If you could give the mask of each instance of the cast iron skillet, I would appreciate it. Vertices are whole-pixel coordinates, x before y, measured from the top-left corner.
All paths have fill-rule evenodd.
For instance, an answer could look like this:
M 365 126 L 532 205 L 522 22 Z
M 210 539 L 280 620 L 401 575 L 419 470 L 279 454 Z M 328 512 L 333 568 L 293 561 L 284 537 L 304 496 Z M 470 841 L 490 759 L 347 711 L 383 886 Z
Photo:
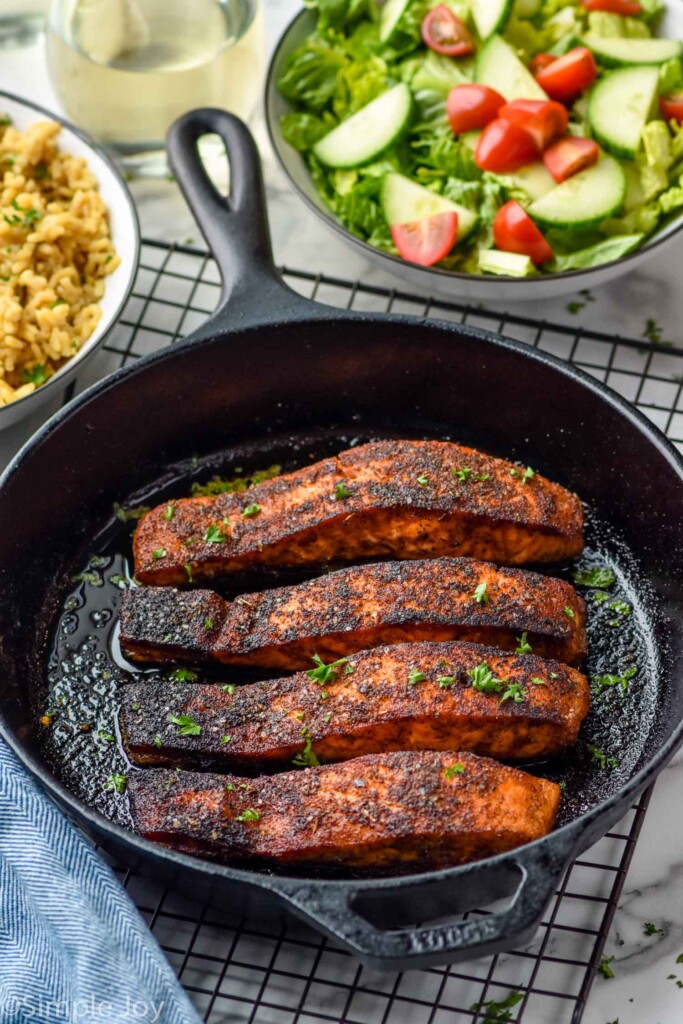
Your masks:
M 187 340 L 109 376 L 54 416 L 20 453 L 0 481 L 0 729 L 3 737 L 54 798 L 107 848 L 133 866 L 182 881 L 186 892 L 256 914 L 287 907 L 366 960 L 387 967 L 413 967 L 494 953 L 529 940 L 569 861 L 609 829 L 672 755 L 683 737 L 683 588 L 683 461 L 656 429 L 616 395 L 581 372 L 545 354 L 474 328 L 399 316 L 343 312 L 303 300 L 286 287 L 273 269 L 257 151 L 243 124 L 216 109 L 189 113 L 170 130 L 169 151 L 174 171 L 221 267 L 224 291 L 216 314 Z M 159 478 L 168 464 L 246 442 L 298 436 L 317 431 L 452 436 L 533 465 L 577 491 L 628 545 L 654 595 L 649 602 L 651 673 L 658 688 L 657 709 L 625 781 L 607 773 L 601 799 L 548 837 L 513 852 L 464 867 L 398 878 L 326 880 L 299 878 L 225 867 L 171 852 L 124 831 L 78 800 L 56 778 L 40 755 L 27 683 L 44 680 L 46 652 L 59 600 L 72 573 L 111 513 L 112 502 Z M 222 135 L 232 167 L 232 191 L 227 201 L 214 190 L 197 155 L 197 140 L 208 131 Z M 515 893 L 507 909 L 461 923 L 418 925 L 488 901 Z

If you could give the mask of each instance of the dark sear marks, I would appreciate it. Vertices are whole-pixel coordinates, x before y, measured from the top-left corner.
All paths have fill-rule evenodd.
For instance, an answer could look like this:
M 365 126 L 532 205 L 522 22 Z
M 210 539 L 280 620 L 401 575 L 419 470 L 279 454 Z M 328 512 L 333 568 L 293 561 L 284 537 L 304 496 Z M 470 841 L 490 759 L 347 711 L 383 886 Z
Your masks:
M 545 661 L 531 654 L 502 655 L 498 650 L 465 643 L 417 643 L 378 648 L 286 678 L 248 685 L 197 683 L 197 673 L 181 669 L 175 673 L 176 681 L 142 680 L 126 687 L 120 717 L 125 749 L 134 764 L 236 768 L 253 771 L 292 763 L 307 765 L 396 750 L 464 750 L 510 760 L 552 755 L 573 744 L 591 703 L 587 680 L 581 673 L 558 662 Z
M 515 651 L 519 637 L 525 630 L 535 653 L 576 665 L 586 653 L 585 603 L 567 582 L 518 569 L 507 569 L 469 559 L 443 558 L 423 561 L 378 563 L 340 570 L 301 584 L 242 596 L 229 603 L 210 590 L 179 591 L 169 588 L 134 588 L 124 594 L 121 610 L 121 649 L 133 661 L 218 662 L 229 665 L 248 665 L 289 670 L 309 667 L 315 653 L 327 661 L 379 645 L 422 640 L 465 640 Z
M 575 556 L 583 550 L 583 510 L 578 497 L 533 471 L 450 442 L 389 440 L 364 444 L 284 476 L 256 484 L 246 493 L 180 499 L 157 506 L 140 520 L 134 540 L 136 578 L 148 585 L 180 585 L 205 581 L 260 567 L 308 566 L 383 557 L 411 559 L 455 554 L 515 565 L 558 561 Z
M 546 835 L 554 824 L 561 792 L 556 784 L 466 752 L 397 752 L 371 755 L 338 764 L 246 780 L 237 776 L 150 770 L 132 773 L 128 785 L 133 816 L 138 831 L 145 837 L 188 853 L 231 861 L 296 868 L 312 864 L 361 870 L 413 870 L 444 867 L 500 853 Z

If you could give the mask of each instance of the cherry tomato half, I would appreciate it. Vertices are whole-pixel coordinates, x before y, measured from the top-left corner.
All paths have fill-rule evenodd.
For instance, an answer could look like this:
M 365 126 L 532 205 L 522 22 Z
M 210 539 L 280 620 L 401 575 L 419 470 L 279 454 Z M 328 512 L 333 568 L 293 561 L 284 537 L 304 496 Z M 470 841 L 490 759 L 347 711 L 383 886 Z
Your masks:
M 475 44 L 465 24 L 444 4 L 439 4 L 427 13 L 421 25 L 421 35 L 424 42 L 428 47 L 438 53 L 448 56 L 457 57 L 470 55 L 475 52 Z
M 581 137 L 567 136 L 552 144 L 543 154 L 543 161 L 547 169 L 557 183 L 561 183 L 576 173 L 589 167 L 596 163 L 599 157 L 599 147 L 593 140 Z
M 447 211 L 426 218 L 392 226 L 391 231 L 392 239 L 403 259 L 424 266 L 430 266 L 440 261 L 451 251 L 458 237 L 458 216 L 456 212 Z
M 536 74 L 536 81 L 552 99 L 560 101 L 572 100 L 593 83 L 597 75 L 597 67 L 594 57 L 586 47 L 576 47 Z
M 498 110 L 505 105 L 505 99 L 495 90 L 484 85 L 474 84 L 461 84 L 453 87 L 449 92 L 446 105 L 446 112 L 451 128 L 455 134 L 482 129 L 497 116 Z
M 560 103 L 550 100 L 546 101 L 526 99 L 519 99 L 506 104 L 498 111 L 498 116 L 507 122 L 512 123 L 523 129 L 532 137 L 538 150 L 542 151 L 554 140 L 566 132 L 568 124 L 568 114 L 566 108 Z
M 659 102 L 660 110 L 663 116 L 667 121 L 672 120 L 679 122 L 683 122 L 683 93 L 678 93 L 660 97 Z
M 532 59 L 529 66 L 531 73 L 535 75 L 541 70 L 547 67 L 554 62 L 558 58 L 548 53 L 542 52 L 535 55 Z
M 636 0 L 581 0 L 583 8 L 589 11 L 600 11 L 618 14 L 624 16 L 638 16 L 642 11 L 642 5 Z
M 516 124 L 497 118 L 488 124 L 482 133 L 475 151 L 475 161 L 482 170 L 498 173 L 509 173 L 537 159 L 538 151 L 535 143 L 530 134 Z
M 529 256 L 535 265 L 540 265 L 553 258 L 553 251 L 538 228 L 517 201 L 511 199 L 499 209 L 493 222 L 493 235 L 496 248 L 505 251 Z

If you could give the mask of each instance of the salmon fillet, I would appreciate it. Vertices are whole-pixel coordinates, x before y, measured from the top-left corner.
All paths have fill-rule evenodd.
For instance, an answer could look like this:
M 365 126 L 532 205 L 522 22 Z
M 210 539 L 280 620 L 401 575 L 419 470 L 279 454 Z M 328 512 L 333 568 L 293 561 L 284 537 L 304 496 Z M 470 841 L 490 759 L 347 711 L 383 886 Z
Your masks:
M 411 559 L 455 554 L 515 565 L 556 561 L 576 556 L 583 550 L 583 510 L 578 497 L 538 474 L 532 476 L 514 464 L 450 442 L 390 440 L 365 444 L 286 475 L 257 484 L 246 492 L 175 500 L 156 507 L 140 520 L 134 539 L 135 574 L 146 585 L 183 585 L 190 580 L 200 582 L 259 567 L 285 567 L 319 565 L 383 557 Z
M 135 829 L 147 838 L 192 854 L 232 861 L 260 862 L 264 866 L 296 867 L 314 864 L 368 870 L 437 868 L 462 863 L 510 850 L 547 834 L 554 825 L 561 791 L 556 784 L 466 752 L 396 752 L 370 755 L 343 763 L 255 778 L 151 769 L 129 773 L 128 790 Z
M 327 669 L 314 669 L 315 678 L 304 672 L 285 678 L 242 686 L 169 681 L 135 683 L 126 688 L 119 722 L 128 758 L 139 764 L 240 768 L 254 771 L 290 763 L 295 757 L 308 763 L 344 760 L 362 755 L 399 750 L 465 750 L 502 759 L 525 759 L 556 754 L 576 741 L 578 730 L 589 709 L 590 693 L 585 675 L 560 663 L 545 661 L 531 654 L 505 655 L 494 649 L 466 643 L 417 643 L 384 647 L 356 654 Z M 192 724 L 189 728 L 178 724 L 181 719 Z
M 327 661 L 376 646 L 406 641 L 459 639 L 514 650 L 522 632 L 527 631 L 535 653 L 571 664 L 578 663 L 586 652 L 585 603 L 567 582 L 519 569 L 503 568 L 470 559 L 441 559 L 371 564 L 344 569 L 297 585 L 243 595 L 229 603 L 210 590 L 180 591 L 170 588 L 134 588 L 124 593 L 120 616 L 120 638 L 123 654 L 135 661 L 217 662 L 288 670 L 308 668 L 315 653 Z

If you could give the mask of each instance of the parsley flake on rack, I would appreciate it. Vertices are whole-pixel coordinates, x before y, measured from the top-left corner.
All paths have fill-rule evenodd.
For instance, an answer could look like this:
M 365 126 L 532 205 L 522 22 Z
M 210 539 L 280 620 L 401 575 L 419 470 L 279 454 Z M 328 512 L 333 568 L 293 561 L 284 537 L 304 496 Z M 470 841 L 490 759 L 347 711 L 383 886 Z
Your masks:
M 188 716 L 184 714 L 179 716 L 169 714 L 166 719 L 171 723 L 176 725 L 178 735 L 183 736 L 197 736 L 201 734 L 201 726 L 195 722 Z
M 508 683 L 507 687 L 501 697 L 500 704 L 504 704 L 507 700 L 511 700 L 515 703 L 522 703 L 528 698 L 525 690 L 519 682 L 514 681 Z
M 596 969 L 605 979 L 610 979 L 616 977 L 611 966 L 615 959 L 614 955 L 609 957 L 603 954 Z
M 653 923 L 648 921 L 643 923 L 643 932 L 645 936 L 650 936 L 658 934 L 662 935 L 664 934 L 664 930 Z
M 305 737 L 305 745 L 301 751 L 292 759 L 292 764 L 298 767 L 317 767 L 320 763 L 312 747 L 312 740 L 307 728 L 303 730 Z
M 419 485 L 424 487 L 429 486 L 429 479 L 426 474 L 422 474 L 416 478 Z
M 234 695 L 236 691 L 236 685 L 229 683 L 230 684 L 225 684 L 220 687 L 222 691 L 230 695 Z
M 455 684 L 457 680 L 456 676 L 441 676 L 437 678 L 438 687 L 443 688 L 448 688 L 454 684 Z
M 411 668 L 408 679 L 408 685 L 413 686 L 418 683 L 426 681 L 427 677 L 425 673 L 416 668 Z
M 455 777 L 455 775 L 464 773 L 465 769 L 464 765 L 460 762 L 457 762 L 445 768 L 444 773 L 444 777 L 449 780 Z
M 334 496 L 335 500 L 339 501 L 347 499 L 351 496 L 351 493 L 344 482 L 340 482 L 336 484 L 334 491 Z
M 158 560 L 164 557 L 167 553 L 165 548 L 160 548 L 153 550 L 152 555 L 154 560 Z
M 257 503 L 253 503 L 246 506 L 242 511 L 242 518 L 249 518 L 257 516 L 261 510 L 261 506 Z

